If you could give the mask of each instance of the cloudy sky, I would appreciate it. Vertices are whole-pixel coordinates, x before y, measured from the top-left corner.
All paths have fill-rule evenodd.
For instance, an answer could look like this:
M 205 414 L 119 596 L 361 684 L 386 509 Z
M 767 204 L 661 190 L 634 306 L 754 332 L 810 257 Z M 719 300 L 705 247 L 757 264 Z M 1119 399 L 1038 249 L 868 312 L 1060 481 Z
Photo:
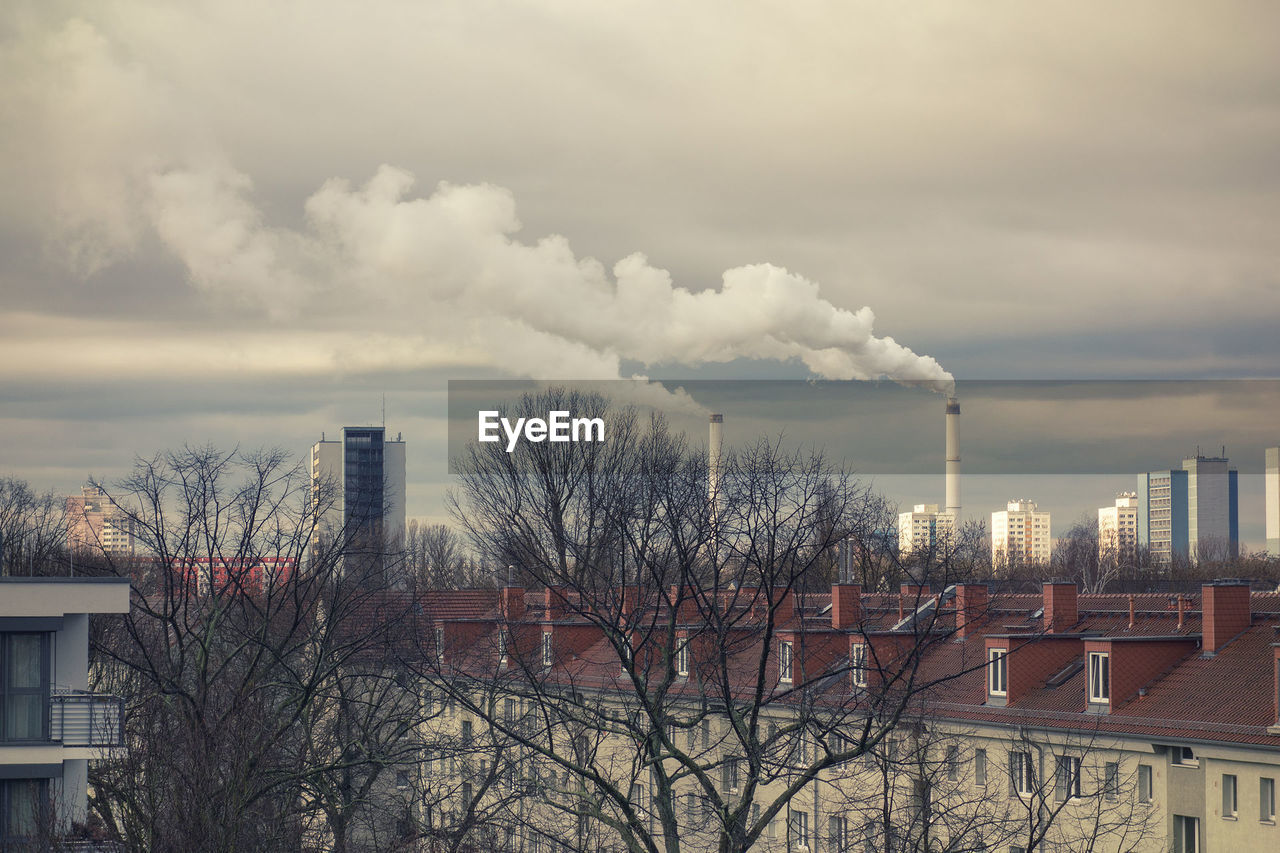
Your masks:
M 989 3 L 773 2 L 543 2 L 75 3 L 11 1 L 0 12 L 0 365 L 0 471 L 58 491 L 74 490 L 87 474 L 118 477 L 135 457 L 186 442 L 282 446 L 302 454 L 323 431 L 382 419 L 410 442 L 410 515 L 439 515 L 445 456 L 445 382 L 451 378 L 518 376 L 600 378 L 634 375 L 733 378 L 1179 379 L 1273 377 L 1280 373 L 1280 242 L 1274 238 L 1280 215 L 1280 6 L 1270 2 Z

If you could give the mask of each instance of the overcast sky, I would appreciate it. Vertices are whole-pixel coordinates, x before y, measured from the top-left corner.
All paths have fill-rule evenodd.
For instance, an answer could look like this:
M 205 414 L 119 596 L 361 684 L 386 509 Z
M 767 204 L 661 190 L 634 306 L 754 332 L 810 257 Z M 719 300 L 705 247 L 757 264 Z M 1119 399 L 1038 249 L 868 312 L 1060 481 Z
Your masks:
M 0 471 L 58 491 L 75 490 L 87 475 L 118 477 L 135 457 L 186 442 L 281 446 L 302 454 L 323 431 L 382 419 L 409 442 L 409 515 L 439 516 L 445 453 L 444 385 L 448 378 L 678 376 L 963 379 L 1275 377 L 1280 371 L 1280 187 L 1280 4 L 1260 3 L 649 2 L 117 3 L 10 2 L 0 15 Z

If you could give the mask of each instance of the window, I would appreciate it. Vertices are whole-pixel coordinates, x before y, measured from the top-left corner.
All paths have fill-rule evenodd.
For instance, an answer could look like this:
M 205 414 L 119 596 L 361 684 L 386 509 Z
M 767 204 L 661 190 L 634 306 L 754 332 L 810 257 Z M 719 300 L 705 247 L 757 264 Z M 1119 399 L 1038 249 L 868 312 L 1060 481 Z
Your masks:
M 958 777 L 958 766 L 959 762 L 958 747 L 953 744 L 947 747 L 945 758 L 945 770 L 948 781 L 957 781 Z
M 0 849 L 28 849 L 20 844 L 9 848 L 3 843 L 37 838 L 48 817 L 45 811 L 48 806 L 48 781 L 43 779 L 0 780 Z
M 677 643 L 676 668 L 678 676 L 685 677 L 689 676 L 689 663 L 688 640 L 684 638 L 678 638 Z
M 1235 819 L 1238 815 L 1237 778 L 1234 774 L 1222 774 L 1222 818 Z
M 1173 853 L 1199 853 L 1199 818 L 1174 815 L 1174 824 Z
M 804 811 L 792 811 L 791 816 L 791 841 L 794 845 L 807 847 L 809 843 L 809 814 Z
M 852 836 L 847 817 L 834 815 L 829 818 L 829 825 L 830 847 L 833 853 L 847 853 L 852 850 Z
M 1009 754 L 1011 793 L 1029 795 L 1033 793 L 1035 781 L 1031 756 L 1030 752 L 1016 751 Z
M 1118 762 L 1106 762 L 1104 770 L 1104 797 L 1110 801 L 1116 801 L 1119 789 L 1119 767 Z
M 512 698 L 504 699 L 503 712 L 504 722 L 509 725 L 514 724 L 518 718 L 518 707 L 517 700 Z
M 497 636 L 498 654 L 500 666 L 506 666 L 508 662 L 506 632 L 502 629 L 498 629 Z
M 739 786 L 739 763 L 737 758 L 726 758 L 721 767 L 721 792 L 727 794 L 736 794 Z
M 1152 768 L 1150 765 L 1140 764 L 1138 768 L 1138 798 L 1141 803 L 1151 803 L 1153 790 L 1152 779 Z
M 867 646 L 863 643 L 858 643 L 851 646 L 851 662 L 852 682 L 855 687 L 866 687 L 868 683 L 867 674 Z
M 1090 702 L 1109 703 L 1110 694 L 1109 663 L 1109 655 L 1104 653 L 1090 652 L 1088 656 L 1088 693 Z
M 409 780 L 409 774 L 405 771 L 396 771 L 396 788 L 399 790 L 405 790 L 410 787 Z
M 437 626 L 435 630 L 435 643 L 437 658 L 439 662 L 443 665 L 445 653 L 444 637 L 445 633 L 443 626 Z
M 1260 782 L 1260 820 L 1264 822 L 1274 822 L 1276 813 L 1275 792 L 1275 782 L 1274 778 L 1261 777 Z
M 989 663 L 989 693 L 994 696 L 1007 696 L 1007 649 L 1001 648 L 993 648 L 988 651 Z
M 1055 787 L 1055 797 L 1059 802 L 1080 796 L 1080 758 L 1072 756 L 1057 756 Z
M 548 668 L 552 666 L 553 657 L 552 636 L 551 632 L 544 632 L 542 636 L 541 647 L 541 663 L 544 668 Z
M 473 738 L 473 723 L 469 720 L 464 720 L 461 724 L 461 742 L 464 747 L 471 747 Z
M 783 682 L 791 682 L 793 679 L 793 663 L 792 659 L 793 651 L 793 645 L 791 641 L 781 641 L 779 655 L 779 680 Z
M 1195 767 L 1199 765 L 1199 761 L 1192 748 L 1188 746 L 1175 746 L 1172 752 L 1172 763 L 1178 766 Z
M 975 784 L 982 786 L 987 785 L 987 753 L 985 749 L 975 749 L 974 766 Z
M 711 733 L 711 723 L 709 719 L 704 718 L 701 725 L 702 741 L 702 746 L 705 750 L 710 747 Z
M 472 784 L 468 782 L 464 782 L 461 787 L 461 802 L 463 811 L 470 809 L 473 801 L 473 793 Z
M 50 681 L 50 635 L 46 633 L 0 633 L 0 741 L 46 740 L 48 736 Z

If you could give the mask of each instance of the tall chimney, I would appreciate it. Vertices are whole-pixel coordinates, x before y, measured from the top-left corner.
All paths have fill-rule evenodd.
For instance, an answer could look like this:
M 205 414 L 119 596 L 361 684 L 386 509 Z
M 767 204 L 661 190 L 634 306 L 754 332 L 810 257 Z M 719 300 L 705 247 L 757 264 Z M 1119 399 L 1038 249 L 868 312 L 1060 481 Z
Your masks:
M 960 409 L 957 397 L 948 397 L 946 405 L 946 429 L 945 448 L 946 452 L 945 469 L 945 495 L 946 511 L 952 515 L 956 529 L 960 524 L 961 501 L 960 486 L 960 453 L 958 427 Z
M 722 451 L 722 435 L 723 415 L 719 413 L 712 413 L 709 419 L 708 485 L 708 496 L 714 506 L 718 501 L 717 493 Z

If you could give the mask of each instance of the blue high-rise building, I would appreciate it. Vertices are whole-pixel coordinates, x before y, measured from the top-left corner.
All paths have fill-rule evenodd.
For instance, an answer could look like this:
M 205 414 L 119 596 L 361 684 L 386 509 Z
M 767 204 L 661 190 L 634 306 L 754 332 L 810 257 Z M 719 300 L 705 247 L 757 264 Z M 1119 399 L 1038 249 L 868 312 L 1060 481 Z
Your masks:
M 1175 558 L 1190 560 L 1236 558 L 1239 552 L 1239 511 L 1237 470 L 1230 468 L 1226 457 L 1205 457 L 1197 455 L 1183 460 L 1182 468 L 1137 474 L 1138 520 L 1138 543 L 1147 549 L 1155 562 L 1167 564 Z

